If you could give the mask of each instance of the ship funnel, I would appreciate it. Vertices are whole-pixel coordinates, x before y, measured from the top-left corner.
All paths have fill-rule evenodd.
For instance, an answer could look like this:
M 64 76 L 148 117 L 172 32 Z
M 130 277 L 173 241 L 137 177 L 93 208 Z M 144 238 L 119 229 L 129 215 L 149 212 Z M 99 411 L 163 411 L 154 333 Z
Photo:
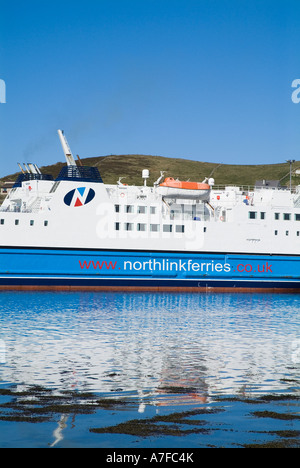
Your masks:
M 39 168 L 35 163 L 34 165 L 38 174 L 41 174 L 41 172 Z
M 27 173 L 30 173 L 30 171 L 26 163 L 23 163 L 24 166 Z
M 76 166 L 76 163 L 73 156 L 70 148 L 62 130 L 58 130 L 58 133 L 63 150 L 65 155 L 68 166 Z
M 19 164 L 21 163 L 17 163 L 22 173 L 25 174 L 25 172 L 21 165 Z
M 38 173 L 36 168 L 34 164 L 30 163 L 28 163 L 29 169 L 32 174 L 36 174 Z

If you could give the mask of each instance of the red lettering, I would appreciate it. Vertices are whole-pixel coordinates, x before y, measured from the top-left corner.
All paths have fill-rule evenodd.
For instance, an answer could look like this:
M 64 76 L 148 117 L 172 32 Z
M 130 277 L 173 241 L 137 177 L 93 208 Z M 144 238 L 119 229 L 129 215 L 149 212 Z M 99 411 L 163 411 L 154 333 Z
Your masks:
M 98 269 L 96 268 L 102 269 L 104 262 L 102 261 L 101 265 L 99 261 L 96 262 L 96 264 L 93 260 L 91 263 L 93 264 L 94 269 Z
M 268 272 L 272 273 L 272 265 L 269 265 L 269 263 L 267 261 L 265 265 L 257 265 L 257 272 L 260 273 Z M 237 271 L 240 272 L 245 272 L 249 273 L 253 271 L 253 268 L 251 264 L 245 264 L 247 265 L 240 264 L 238 265 L 237 266 Z M 254 271 L 255 273 L 255 270 Z
M 117 264 L 117 261 L 113 263 L 112 261 L 106 262 L 108 261 L 101 261 L 103 262 L 98 261 L 94 262 L 95 261 L 88 261 L 90 262 L 85 261 L 81 262 L 79 259 L 80 268 L 83 269 L 89 269 L 91 266 L 92 265 L 95 270 L 98 269 L 103 270 L 101 269 L 105 266 L 106 269 L 115 269 Z
M 105 263 L 107 269 L 115 269 L 116 267 L 117 262 L 114 262 L 114 265 L 111 260 L 108 264 L 105 260 L 104 264 Z
M 272 274 L 272 265 L 269 266 L 268 262 L 266 262 L 266 272 L 271 272 Z
M 244 265 L 243 264 L 239 264 L 238 266 L 237 264 L 237 271 L 240 272 L 248 272 L 246 273 L 252 272 L 252 265 L 248 264 Z
M 91 264 L 91 262 L 90 260 L 88 264 L 87 261 L 85 261 L 82 263 L 81 263 L 80 259 L 79 262 L 81 269 L 87 268 L 88 270 Z

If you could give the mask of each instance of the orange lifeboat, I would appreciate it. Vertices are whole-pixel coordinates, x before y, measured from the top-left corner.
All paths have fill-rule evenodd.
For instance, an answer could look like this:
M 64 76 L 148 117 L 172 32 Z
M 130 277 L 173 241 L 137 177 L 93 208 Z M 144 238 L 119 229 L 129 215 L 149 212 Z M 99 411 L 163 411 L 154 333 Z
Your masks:
M 167 177 L 159 186 L 164 196 L 172 197 L 185 198 L 204 198 L 209 193 L 210 189 L 210 185 L 206 183 L 183 181 L 176 180 L 171 177 Z
M 203 183 L 186 181 L 182 181 L 176 180 L 171 177 L 169 177 L 164 180 L 165 181 L 159 185 L 165 187 L 178 188 L 188 190 L 209 190 L 210 188 L 209 184 Z

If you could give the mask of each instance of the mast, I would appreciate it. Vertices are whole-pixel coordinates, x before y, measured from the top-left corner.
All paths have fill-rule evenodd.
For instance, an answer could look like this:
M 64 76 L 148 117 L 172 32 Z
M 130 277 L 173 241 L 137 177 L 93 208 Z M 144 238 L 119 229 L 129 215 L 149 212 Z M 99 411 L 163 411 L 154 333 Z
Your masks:
M 62 130 L 58 130 L 58 133 L 63 150 L 66 158 L 67 164 L 69 166 L 76 166 L 76 163 L 72 154 L 71 150 L 69 146 L 66 138 Z

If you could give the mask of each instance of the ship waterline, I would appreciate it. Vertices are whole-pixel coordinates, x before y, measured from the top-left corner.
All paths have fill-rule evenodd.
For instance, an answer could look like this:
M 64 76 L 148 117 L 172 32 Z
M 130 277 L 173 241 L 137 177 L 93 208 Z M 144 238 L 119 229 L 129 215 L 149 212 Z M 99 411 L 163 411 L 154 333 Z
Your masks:
M 2 267 L 7 272 L 0 277 L 1 289 L 14 289 L 16 286 L 21 289 L 29 289 L 36 288 L 43 289 L 78 290 L 82 289 L 105 290 L 114 290 L 191 291 L 261 290 L 268 291 L 279 290 L 293 292 L 298 290 L 297 272 L 298 268 L 298 256 L 287 257 L 266 255 L 216 254 L 204 254 L 153 252 L 121 252 L 109 251 L 105 252 L 74 250 L 20 249 L 9 249 L 0 249 Z

